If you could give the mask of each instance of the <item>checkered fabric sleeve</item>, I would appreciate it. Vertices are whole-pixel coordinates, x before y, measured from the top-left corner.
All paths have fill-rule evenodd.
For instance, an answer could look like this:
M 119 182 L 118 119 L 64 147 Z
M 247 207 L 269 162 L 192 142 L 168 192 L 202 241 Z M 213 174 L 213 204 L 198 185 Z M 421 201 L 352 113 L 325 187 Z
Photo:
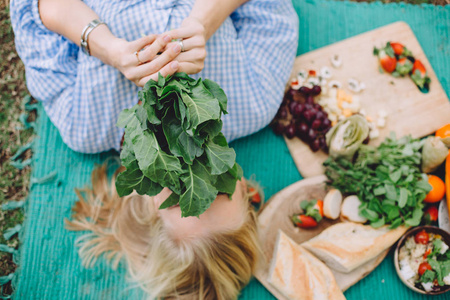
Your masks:
M 42 103 L 49 117 L 58 129 L 65 143 L 73 150 L 86 153 L 95 153 L 120 148 L 120 142 L 123 131 L 115 126 L 119 112 L 137 103 L 138 88 L 117 70 L 95 58 L 86 55 L 73 43 L 62 36 L 48 30 L 41 21 L 38 9 L 38 0 L 13 0 L 11 4 L 11 20 L 15 34 L 17 50 L 25 65 L 27 84 L 30 93 Z M 236 10 L 224 23 L 207 43 L 207 56 L 203 71 L 192 76 L 213 79 L 223 88 L 229 100 L 228 115 L 223 117 L 223 132 L 229 141 L 256 132 L 268 124 L 275 114 L 281 101 L 285 83 L 288 79 L 297 48 L 298 20 L 290 0 L 251 0 Z M 142 33 L 161 33 L 178 27 L 191 10 L 194 0 L 151 0 L 117 1 L 85 0 L 84 2 L 94 10 L 116 36 L 131 41 L 139 38 Z

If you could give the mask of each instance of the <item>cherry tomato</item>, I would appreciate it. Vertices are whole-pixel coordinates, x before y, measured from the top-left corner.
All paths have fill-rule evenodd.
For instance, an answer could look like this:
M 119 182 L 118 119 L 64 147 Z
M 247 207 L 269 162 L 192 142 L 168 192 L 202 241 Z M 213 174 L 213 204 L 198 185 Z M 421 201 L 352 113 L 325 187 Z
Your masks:
M 419 267 L 418 272 L 421 277 L 425 271 L 428 270 L 432 270 L 432 269 L 431 265 L 427 262 L 424 262 L 419 265 Z
M 438 217 L 438 210 L 435 206 L 431 206 L 425 211 L 424 215 L 425 219 L 430 221 L 433 222 L 437 221 Z
M 324 216 L 323 209 L 323 200 L 317 200 L 317 202 L 314 206 L 314 209 L 318 210 L 320 215 L 323 217 Z
M 419 244 L 427 244 L 429 241 L 429 237 L 428 233 L 424 230 L 423 230 L 419 232 L 415 235 L 415 242 Z
M 317 226 L 317 221 L 312 217 L 304 215 L 294 215 L 292 218 L 292 220 L 295 226 L 302 228 L 312 228 Z

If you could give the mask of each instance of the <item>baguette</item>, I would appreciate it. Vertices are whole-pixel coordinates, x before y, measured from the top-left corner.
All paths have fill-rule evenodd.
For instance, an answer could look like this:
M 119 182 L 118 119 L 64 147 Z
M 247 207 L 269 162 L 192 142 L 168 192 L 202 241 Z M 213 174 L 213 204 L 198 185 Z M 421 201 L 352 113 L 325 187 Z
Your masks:
M 386 226 L 376 229 L 368 225 L 364 225 L 351 222 L 345 222 L 336 224 L 328 228 L 315 237 L 301 244 L 304 247 L 327 264 L 330 268 L 343 273 L 348 273 L 367 262 L 371 260 L 390 247 L 406 232 L 407 228 L 402 226 L 395 229 L 391 230 Z
M 305 249 L 298 245 L 281 231 L 279 231 L 275 248 L 269 272 L 268 282 L 284 296 L 288 299 L 297 300 L 340 300 L 345 298 L 342 292 L 339 288 L 330 269 L 324 265 L 321 261 L 316 258 Z

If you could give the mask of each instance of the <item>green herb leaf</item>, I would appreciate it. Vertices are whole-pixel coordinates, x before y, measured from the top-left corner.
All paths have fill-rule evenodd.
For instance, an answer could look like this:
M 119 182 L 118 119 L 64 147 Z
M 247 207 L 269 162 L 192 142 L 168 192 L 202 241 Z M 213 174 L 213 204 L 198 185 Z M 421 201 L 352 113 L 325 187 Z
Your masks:
M 356 194 L 363 204 L 359 208 L 361 214 L 378 227 L 381 223 L 391 224 L 389 228 L 395 228 L 403 224 L 410 226 L 415 226 L 419 224 L 423 214 L 422 210 L 424 206 L 423 201 L 430 188 L 426 175 L 421 173 L 420 169 L 422 141 L 406 136 L 398 139 L 393 133 L 377 147 L 366 145 L 360 146 L 355 155 L 355 159 L 351 161 L 330 157 L 324 163 L 326 175 L 329 179 L 329 184 L 346 194 Z
M 400 190 L 400 194 L 398 204 L 400 208 L 406 207 L 404 206 L 406 205 L 408 198 L 408 190 L 405 188 L 401 188 Z

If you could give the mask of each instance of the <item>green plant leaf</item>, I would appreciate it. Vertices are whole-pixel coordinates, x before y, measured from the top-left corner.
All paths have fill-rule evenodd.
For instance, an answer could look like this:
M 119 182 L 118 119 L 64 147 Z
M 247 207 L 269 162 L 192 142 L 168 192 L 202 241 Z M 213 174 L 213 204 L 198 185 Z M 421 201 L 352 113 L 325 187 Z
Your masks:
M 202 82 L 209 91 L 219 102 L 220 107 L 223 113 L 225 114 L 229 113 L 227 111 L 227 98 L 222 88 L 216 83 L 215 82 L 208 79 L 206 79 Z
M 212 96 L 210 93 L 203 89 L 203 92 L 199 92 L 198 88 L 196 94 L 186 93 L 181 94 L 182 99 L 187 107 L 187 112 L 189 116 L 190 124 L 189 128 L 195 130 L 199 124 L 209 120 L 214 120 L 220 118 L 220 107 L 217 99 L 211 98 Z
M 170 186 L 175 188 L 175 192 L 179 191 L 180 187 L 179 179 L 179 175 L 182 171 L 179 159 L 162 151 L 153 132 L 147 131 L 135 131 L 136 135 L 132 136 L 133 148 L 140 168 L 145 176 L 158 183 L 164 186 Z
M 202 168 L 198 165 L 198 162 L 194 162 L 193 166 L 187 165 L 186 173 L 181 176 L 181 179 L 184 183 L 186 187 L 186 191 L 182 194 L 181 194 L 179 202 L 182 213 L 182 217 L 197 216 L 204 212 L 209 207 L 216 197 L 218 192 L 211 184 L 208 179 L 209 174 L 205 173 Z
M 167 139 L 168 145 L 170 150 L 173 155 L 183 157 L 184 162 L 188 164 L 192 164 L 195 158 L 201 156 L 205 150 L 200 146 L 199 146 L 194 137 L 189 136 L 183 129 L 181 125 L 178 120 L 171 117 L 166 117 L 164 120 L 163 127 L 164 133 Z M 166 118 L 168 119 L 166 122 Z
M 153 182 L 144 175 L 138 166 L 137 161 L 133 162 L 128 169 L 118 174 L 116 181 L 116 188 L 119 196 L 122 197 L 131 194 L 135 189 L 138 194 L 142 195 L 146 194 L 150 196 L 153 196 L 157 194 L 161 191 L 163 187 L 157 183 Z
M 225 172 L 229 169 L 233 167 L 236 159 L 235 151 L 231 148 L 229 148 L 225 138 L 221 133 L 212 140 L 208 140 L 205 145 L 205 151 L 207 155 L 208 159 L 208 164 L 211 168 L 211 174 L 216 175 L 221 174 Z
M 216 181 L 214 185 L 217 190 L 222 193 L 225 193 L 231 196 L 234 192 L 236 187 L 236 181 L 237 179 L 241 179 L 243 175 L 242 169 L 236 162 L 235 164 L 232 169 L 231 169 L 224 173 L 217 176 Z
M 168 208 L 175 205 L 179 203 L 180 196 L 177 194 L 173 193 L 160 205 L 159 209 L 163 209 Z

